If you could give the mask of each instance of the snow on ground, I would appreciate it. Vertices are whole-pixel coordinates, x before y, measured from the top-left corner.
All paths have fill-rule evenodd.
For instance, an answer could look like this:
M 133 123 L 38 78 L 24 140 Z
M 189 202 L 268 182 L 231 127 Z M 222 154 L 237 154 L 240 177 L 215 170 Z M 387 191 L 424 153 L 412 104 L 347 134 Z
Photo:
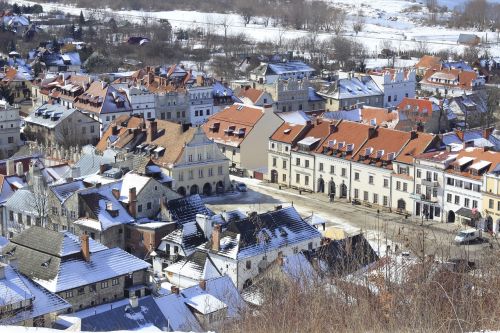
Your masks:
M 362 43 L 371 53 L 377 53 L 381 50 L 383 41 L 390 41 L 391 48 L 395 50 L 419 49 L 421 42 L 426 42 L 426 48 L 431 52 L 437 52 L 441 50 L 447 50 L 459 53 L 463 52 L 463 46 L 457 45 L 456 41 L 460 33 L 474 33 L 482 38 L 498 43 L 488 45 L 489 54 L 493 56 L 500 56 L 500 44 L 498 40 L 499 36 L 493 32 L 478 32 L 463 30 L 424 26 L 419 22 L 427 16 L 427 11 L 424 0 L 413 2 L 409 0 L 384 0 L 372 1 L 368 3 L 364 0 L 325 0 L 347 11 L 351 18 L 361 9 L 366 21 L 364 29 L 356 36 L 352 31 L 352 21 L 348 21 L 343 35 Z M 105 16 L 120 15 L 127 20 L 139 22 L 146 18 L 168 19 L 174 29 L 190 28 L 211 29 L 218 33 L 223 34 L 222 22 L 227 22 L 230 26 L 228 34 L 238 34 L 242 33 L 257 41 L 276 41 L 281 37 L 287 39 L 309 36 L 309 32 L 301 30 L 294 30 L 262 25 L 259 18 L 254 18 L 255 23 L 244 25 L 240 16 L 236 14 L 207 13 L 195 11 L 182 11 L 178 10 L 153 12 L 139 11 L 112 11 L 108 9 L 103 12 Z M 87 17 L 91 12 L 96 16 L 100 14 L 90 10 L 67 5 L 42 3 L 45 11 L 57 10 L 76 15 L 82 10 Z M 439 0 L 440 4 L 452 8 L 462 5 L 468 0 Z M 402 12 L 415 5 L 423 7 L 421 12 Z M 322 40 L 332 37 L 333 33 L 320 33 L 317 39 Z M 23 0 L 7 0 L 11 3 L 24 4 L 33 4 L 34 2 Z M 489 0 L 499 4 L 500 0 Z
M 34 327 L 12 326 L 0 326 L 0 332 L 13 333 L 59 333 L 64 331 L 54 329 L 46 328 Z M 134 332 L 152 333 L 153 332 L 161 332 L 161 330 L 154 326 L 146 326 L 138 330 L 133 331 Z M 132 331 L 114 331 L 108 333 L 127 333 Z M 79 333 L 85 333 L 84 331 Z

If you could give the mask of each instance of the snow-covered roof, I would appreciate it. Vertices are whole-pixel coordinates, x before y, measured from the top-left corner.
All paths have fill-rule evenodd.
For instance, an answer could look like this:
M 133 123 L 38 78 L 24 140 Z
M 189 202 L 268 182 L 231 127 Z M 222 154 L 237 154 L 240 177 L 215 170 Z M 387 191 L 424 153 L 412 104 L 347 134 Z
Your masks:
M 133 172 L 128 172 L 122 179 L 122 183 L 120 193 L 120 201 L 127 203 L 129 202 L 129 192 L 132 187 L 136 189 L 137 196 L 151 179 L 151 178 L 137 174 Z
M 187 305 L 194 309 L 198 312 L 204 315 L 207 315 L 220 310 L 227 308 L 227 305 L 223 302 L 219 300 L 215 297 L 209 294 L 202 293 L 189 296 L 183 293 L 187 299 L 185 302 Z
M 60 264 L 59 271 L 56 277 L 51 280 L 43 280 L 34 278 L 35 281 L 50 291 L 57 292 L 76 288 L 101 281 L 121 276 L 127 275 L 131 272 L 147 269 L 150 265 L 144 261 L 118 248 L 106 249 L 91 254 L 90 262 L 80 259 L 63 260 Z
M 44 104 L 32 112 L 29 116 L 24 119 L 26 123 L 45 127 L 51 129 L 53 129 L 60 124 L 67 118 L 75 112 L 80 112 L 75 109 L 69 107 L 69 109 L 59 104 Z
M 369 76 L 365 76 L 361 77 L 354 77 L 350 78 L 340 79 L 334 84 L 333 84 L 327 89 L 319 92 L 320 95 L 337 99 L 348 99 L 372 96 L 376 96 L 383 95 L 383 93 L 378 86 L 374 80 Z
M 212 211 L 206 207 L 200 196 L 197 194 L 186 197 L 177 199 L 169 200 L 168 203 L 168 208 L 171 214 L 173 220 L 180 224 L 188 222 L 196 221 L 196 215 L 199 214 L 210 216 L 215 215 Z
M 58 185 L 50 186 L 51 191 L 54 193 L 61 203 L 63 203 L 74 193 L 85 188 L 85 184 L 80 180 L 69 182 Z
M 169 273 L 171 273 L 175 275 L 173 279 L 175 280 L 175 276 L 184 276 L 194 281 L 197 281 L 209 279 L 221 276 L 215 265 L 210 258 L 207 253 L 199 250 L 198 250 L 185 258 L 173 264 L 168 266 L 165 270 Z M 173 283 L 175 281 L 169 280 Z
M 281 112 L 276 114 L 283 120 L 283 121 L 287 123 L 301 125 L 305 125 L 310 118 L 302 111 L 292 111 L 288 112 Z
M 195 221 L 191 221 L 193 222 L 188 222 L 181 225 L 175 230 L 163 237 L 162 241 L 158 247 L 158 250 L 162 251 L 166 251 L 167 244 L 176 244 L 180 246 L 183 250 L 186 256 L 190 254 L 194 251 L 196 247 L 200 245 L 206 241 L 206 237 L 201 229 Z
M 6 316 L 0 320 L 0 324 L 5 325 L 18 323 L 30 319 L 51 313 L 58 313 L 71 307 L 64 299 L 48 291 L 42 287 L 34 283 L 11 267 L 0 263 L 3 267 L 5 277 L 0 279 L 0 306 L 16 303 L 23 301 L 31 301 L 31 306 L 22 311 L 18 311 L 11 316 Z M 6 329 L 5 332 L 10 331 L 10 329 Z M 5 331 L 0 328 L 0 331 Z
M 288 207 L 277 210 L 249 217 L 242 220 L 233 222 L 228 225 L 226 230 L 222 232 L 220 244 L 220 249 L 217 254 L 239 260 L 250 257 L 262 254 L 266 252 L 278 249 L 284 246 L 291 246 L 296 243 L 301 242 L 319 240 L 321 236 L 320 232 L 303 220 L 294 207 Z M 211 240 L 201 247 L 211 250 Z
M 273 73 L 279 75 L 293 73 L 299 73 L 297 72 L 305 73 L 309 74 L 315 71 L 312 67 L 300 61 L 288 61 L 290 62 L 270 63 L 268 65 L 269 69 L 271 69 Z

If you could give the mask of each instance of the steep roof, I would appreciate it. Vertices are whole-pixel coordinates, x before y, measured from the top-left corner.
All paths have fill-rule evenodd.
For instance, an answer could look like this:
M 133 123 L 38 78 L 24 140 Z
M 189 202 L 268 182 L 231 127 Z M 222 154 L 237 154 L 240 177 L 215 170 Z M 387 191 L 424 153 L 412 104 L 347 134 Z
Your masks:
M 478 74 L 473 71 L 463 71 L 459 69 L 445 69 L 428 69 L 425 73 L 422 81 L 427 84 L 440 86 L 453 87 L 457 87 L 465 89 L 473 89 L 473 82 L 478 78 Z M 435 82 L 432 80 L 440 80 Z
M 235 103 L 210 117 L 203 126 L 203 128 L 208 138 L 215 142 L 238 147 L 249 134 L 257 123 L 264 115 L 265 111 L 264 108 Z
M 411 139 L 401 152 L 396 158 L 396 161 L 399 162 L 409 164 L 413 164 L 414 160 L 414 157 L 419 155 L 423 153 L 428 150 L 431 146 L 436 137 L 435 135 L 426 133 L 420 132 L 416 133 L 416 137 Z
M 214 215 L 214 213 L 206 207 L 200 196 L 198 194 L 185 197 L 168 201 L 168 208 L 172 217 L 172 220 L 176 221 L 179 224 L 184 224 L 188 222 L 196 221 L 196 215 L 199 214 L 210 216 Z
M 303 125 L 285 122 L 272 134 L 270 139 L 272 140 L 290 144 L 295 144 L 296 142 L 307 125 Z
M 262 90 L 249 87 L 245 87 L 238 92 L 238 97 L 241 98 L 245 98 L 247 99 L 254 104 L 255 104 L 264 93 L 264 91 Z
M 354 155 L 361 147 L 367 139 L 369 134 L 369 130 L 373 128 L 372 126 L 355 122 L 345 121 L 339 121 L 336 125 L 334 131 L 329 135 L 325 139 L 320 146 L 317 147 L 316 152 L 322 154 L 333 156 L 342 157 L 346 159 L 352 159 Z
M 183 250 L 186 255 L 191 254 L 195 249 L 195 248 L 203 243 L 207 240 L 202 230 L 198 225 L 196 221 L 188 222 L 181 225 L 175 230 L 163 237 L 162 241 L 158 247 L 158 250 L 166 251 L 166 247 L 167 243 L 171 243 L 178 244 Z
M 132 107 L 125 93 L 120 92 L 112 86 L 102 81 L 93 81 L 86 91 L 76 98 L 74 106 L 77 109 L 88 112 L 102 114 L 125 112 L 132 112 Z
M 363 76 L 361 77 L 356 77 L 341 79 L 332 84 L 326 89 L 317 93 L 320 95 L 328 98 L 341 99 L 348 99 L 372 96 L 376 96 L 383 95 L 383 93 L 378 86 L 374 80 L 369 76 Z
M 318 240 L 322 236 L 317 230 L 302 219 L 293 206 L 269 212 L 248 217 L 242 220 L 231 222 L 222 233 L 220 243 L 220 249 L 216 254 L 238 260 L 241 260 L 258 255 L 277 249 L 283 246 L 290 246 L 299 242 Z M 212 248 L 211 240 L 202 247 L 208 250 Z
M 445 172 L 477 180 L 481 180 L 484 173 L 492 172 L 500 162 L 500 153 L 486 150 L 483 148 L 477 148 L 469 147 L 462 150 L 457 154 L 454 162 L 450 164 Z M 457 169 L 458 165 L 461 169 Z
M 432 56 L 428 55 L 424 55 L 417 63 L 415 67 L 419 69 L 426 69 L 433 68 L 437 66 L 440 66 L 441 60 L 441 58 L 439 57 Z

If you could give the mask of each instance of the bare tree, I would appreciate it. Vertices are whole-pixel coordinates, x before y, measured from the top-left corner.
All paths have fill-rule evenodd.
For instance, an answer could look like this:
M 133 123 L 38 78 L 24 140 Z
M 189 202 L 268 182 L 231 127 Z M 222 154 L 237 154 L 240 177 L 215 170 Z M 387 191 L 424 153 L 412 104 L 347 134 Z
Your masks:
M 356 35 L 364 29 L 365 23 L 365 19 L 362 10 L 359 10 L 353 22 L 353 31 L 354 31 Z
M 342 9 L 338 8 L 334 8 L 332 11 L 331 20 L 330 19 L 332 29 L 335 34 L 338 35 L 340 34 L 345 25 L 346 16 L 347 16 L 346 12 Z

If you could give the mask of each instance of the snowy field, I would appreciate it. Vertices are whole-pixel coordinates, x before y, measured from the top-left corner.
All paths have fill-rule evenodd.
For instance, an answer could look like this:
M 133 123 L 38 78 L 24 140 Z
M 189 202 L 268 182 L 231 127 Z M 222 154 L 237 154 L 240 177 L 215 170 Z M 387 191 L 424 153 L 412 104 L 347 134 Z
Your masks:
M 485 46 L 491 56 L 500 56 L 500 44 L 499 35 L 495 32 L 479 32 L 424 26 L 420 23 L 426 18 L 428 13 L 423 0 L 412 2 L 408 0 L 380 0 L 376 1 L 354 0 L 325 0 L 347 11 L 349 17 L 342 35 L 360 42 L 371 52 L 377 53 L 384 47 L 390 46 L 394 50 L 404 50 L 421 48 L 423 42 L 428 51 L 450 50 L 459 53 L 463 52 L 463 46 L 457 45 L 456 41 L 460 33 L 474 33 L 490 43 Z M 224 30 L 220 23 L 225 22 L 230 25 L 228 34 L 238 34 L 242 33 L 257 41 L 276 41 L 280 38 L 289 39 L 308 36 L 310 32 L 299 30 L 286 29 L 270 26 L 264 27 L 260 18 L 254 18 L 251 23 L 245 26 L 240 16 L 236 14 L 228 14 L 206 13 L 194 11 L 164 11 L 156 12 L 134 11 L 111 11 L 110 9 L 93 14 L 97 16 L 108 16 L 119 15 L 130 21 L 141 21 L 152 18 L 169 20 L 174 29 L 191 28 L 207 29 L 208 27 L 222 34 Z M 87 17 L 93 11 L 77 7 L 48 4 L 42 4 L 45 11 L 57 10 L 76 15 L 82 10 Z M 365 28 L 356 36 L 352 31 L 352 24 L 349 20 L 361 10 L 365 18 Z M 451 9 L 464 4 L 467 0 L 439 0 L 440 5 L 445 5 Z M 20 0 L 7 0 L 11 3 L 24 4 L 32 4 L 35 2 Z M 413 6 L 421 6 L 421 10 L 417 12 L 403 12 Z M 334 35 L 330 33 L 319 33 L 318 39 L 326 39 Z M 500 3 L 500 0 L 490 0 L 491 2 Z

